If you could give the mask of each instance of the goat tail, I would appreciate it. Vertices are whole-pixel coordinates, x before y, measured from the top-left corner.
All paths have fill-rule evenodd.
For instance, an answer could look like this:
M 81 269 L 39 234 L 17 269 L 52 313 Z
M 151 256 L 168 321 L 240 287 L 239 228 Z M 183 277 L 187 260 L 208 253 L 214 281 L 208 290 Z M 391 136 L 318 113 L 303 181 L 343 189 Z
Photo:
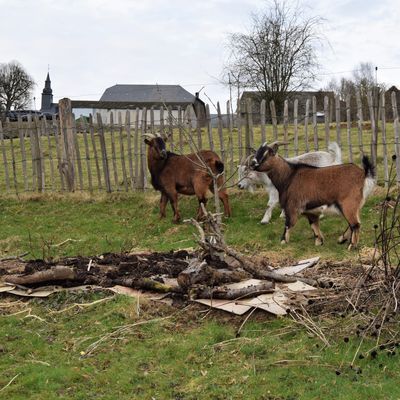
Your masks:
M 219 160 L 215 160 L 215 167 L 218 174 L 222 174 L 220 173 L 224 172 L 224 164 L 223 162 Z
M 338 144 L 338 143 L 334 141 L 329 143 L 328 148 L 329 153 L 333 156 L 334 160 L 333 165 L 341 164 L 342 162 L 342 154 L 341 149 Z
M 369 195 L 373 192 L 375 186 L 376 180 L 376 175 L 375 166 L 373 165 L 368 157 L 364 155 L 362 158 L 362 162 L 365 174 L 365 179 L 363 189 L 363 200 L 365 201 Z
M 362 158 L 362 162 L 365 174 L 366 177 L 369 178 L 375 179 L 376 178 L 376 174 L 375 167 L 371 162 L 368 156 L 364 155 Z

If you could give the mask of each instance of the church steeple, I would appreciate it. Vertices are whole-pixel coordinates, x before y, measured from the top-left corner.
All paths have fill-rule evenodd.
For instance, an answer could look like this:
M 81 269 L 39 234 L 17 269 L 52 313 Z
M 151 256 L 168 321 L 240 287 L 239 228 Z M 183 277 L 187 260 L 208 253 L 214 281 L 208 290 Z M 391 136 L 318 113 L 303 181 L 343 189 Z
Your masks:
M 41 110 L 42 111 L 49 111 L 52 109 L 53 97 L 50 77 L 48 72 L 45 83 L 45 86 L 42 93 Z

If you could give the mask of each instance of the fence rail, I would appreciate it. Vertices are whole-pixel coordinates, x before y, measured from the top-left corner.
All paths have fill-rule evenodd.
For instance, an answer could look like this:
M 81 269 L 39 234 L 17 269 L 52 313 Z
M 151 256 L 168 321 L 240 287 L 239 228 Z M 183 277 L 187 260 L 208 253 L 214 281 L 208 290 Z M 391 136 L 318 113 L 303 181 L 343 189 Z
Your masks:
M 390 168 L 395 168 L 395 178 L 400 186 L 400 125 L 395 93 L 392 93 L 390 105 L 383 94 L 378 100 L 369 95 L 369 116 L 364 114 L 359 96 L 355 99 L 347 98 L 345 109 L 341 109 L 339 98 L 332 101 L 326 96 L 324 100 L 324 120 L 318 123 L 315 97 L 306 101 L 304 115 L 298 115 L 299 106 L 297 98 L 290 109 L 288 100 L 284 102 L 282 123 L 278 124 L 275 104 L 262 101 L 256 112 L 250 98 L 243 103 L 239 102 L 236 113 L 232 114 L 229 101 L 226 106 L 226 115 L 221 115 L 221 104 L 217 103 L 217 128 L 212 128 L 210 108 L 206 105 L 206 123 L 201 126 L 198 121 L 193 121 L 190 112 L 179 107 L 177 117 L 173 116 L 169 108 L 160 110 L 160 121 L 155 120 L 153 112 L 147 113 L 145 108 L 135 110 L 135 118 L 131 120 L 131 112 L 110 113 L 107 125 L 102 122 L 101 114 L 74 119 L 69 98 L 60 100 L 59 119 L 39 120 L 37 116 L 24 121 L 0 123 L 0 191 L 19 193 L 23 192 L 82 191 L 119 191 L 144 190 L 150 186 L 147 168 L 146 150 L 142 135 L 147 132 L 161 131 L 169 135 L 169 150 L 179 153 L 187 153 L 207 148 L 216 151 L 226 165 L 226 175 L 234 185 L 236 177 L 236 167 L 244 157 L 250 155 L 262 142 L 280 140 L 285 143 L 280 152 L 286 157 L 310 151 L 327 149 L 330 141 L 337 141 L 342 150 L 343 162 L 354 162 L 359 164 L 362 154 L 369 154 L 377 168 L 378 177 L 380 184 L 389 185 Z M 350 111 L 351 101 L 358 105 L 357 118 L 353 121 Z M 266 110 L 269 106 L 271 121 L 266 122 Z M 255 126 L 253 118 L 256 113 L 260 124 Z M 387 119 L 389 107 L 392 112 L 392 119 Z M 392 155 L 398 156 L 392 164 Z M 289 109 L 293 111 L 289 116 Z

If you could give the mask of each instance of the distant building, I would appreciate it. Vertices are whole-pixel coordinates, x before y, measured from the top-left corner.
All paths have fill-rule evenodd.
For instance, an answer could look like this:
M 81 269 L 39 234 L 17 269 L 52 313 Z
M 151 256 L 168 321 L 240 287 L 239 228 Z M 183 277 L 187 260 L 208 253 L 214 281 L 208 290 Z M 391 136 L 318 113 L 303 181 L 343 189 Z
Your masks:
M 51 82 L 50 77 L 48 72 L 45 82 L 45 86 L 42 92 L 41 103 L 41 107 L 40 111 L 43 113 L 56 114 L 58 111 L 58 105 L 57 103 L 53 103 L 53 94 L 51 86 Z
M 180 108 L 183 112 L 189 112 L 193 125 L 199 120 L 202 127 L 204 125 L 206 113 L 205 104 L 199 97 L 198 93 L 193 95 L 178 85 L 158 85 L 124 84 L 118 84 L 106 89 L 99 101 L 72 101 L 72 108 L 77 118 L 80 115 L 87 115 L 90 113 L 95 117 L 98 112 L 101 116 L 103 123 L 110 123 L 110 113 L 113 112 L 114 122 L 118 122 L 118 114 L 121 112 L 124 123 L 126 111 L 130 109 L 130 119 L 133 124 L 136 119 L 136 109 L 142 110 L 145 107 L 147 111 L 146 116 L 148 126 L 149 125 L 153 114 L 154 126 L 160 125 L 161 119 L 160 107 L 171 108 L 172 118 L 177 121 Z M 163 116 L 164 124 L 168 124 L 169 114 L 166 109 Z M 139 123 L 141 123 L 142 115 L 140 110 L 139 115 Z

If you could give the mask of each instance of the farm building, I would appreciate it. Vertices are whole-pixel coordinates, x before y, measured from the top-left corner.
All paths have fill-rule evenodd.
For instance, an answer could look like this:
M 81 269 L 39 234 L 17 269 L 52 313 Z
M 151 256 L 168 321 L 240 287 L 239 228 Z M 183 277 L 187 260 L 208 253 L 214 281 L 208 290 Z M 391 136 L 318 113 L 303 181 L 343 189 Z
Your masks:
M 98 112 L 101 116 L 103 123 L 109 123 L 111 111 L 114 115 L 114 122 L 118 122 L 118 115 L 121 111 L 123 121 L 125 121 L 126 110 L 130 110 L 130 119 L 133 124 L 136 119 L 136 109 L 138 109 L 139 125 L 141 125 L 142 117 L 142 109 L 147 108 L 146 119 L 148 125 L 153 117 L 155 127 L 163 124 L 167 124 L 170 117 L 168 110 L 171 110 L 173 120 L 177 121 L 179 117 L 179 110 L 186 113 L 190 112 L 190 117 L 194 125 L 198 119 L 202 127 L 204 124 L 206 113 L 205 108 L 205 104 L 199 97 L 198 93 L 193 95 L 178 85 L 154 85 L 118 84 L 106 89 L 99 101 L 82 101 L 72 100 L 72 106 L 75 116 L 92 114 L 96 116 Z

